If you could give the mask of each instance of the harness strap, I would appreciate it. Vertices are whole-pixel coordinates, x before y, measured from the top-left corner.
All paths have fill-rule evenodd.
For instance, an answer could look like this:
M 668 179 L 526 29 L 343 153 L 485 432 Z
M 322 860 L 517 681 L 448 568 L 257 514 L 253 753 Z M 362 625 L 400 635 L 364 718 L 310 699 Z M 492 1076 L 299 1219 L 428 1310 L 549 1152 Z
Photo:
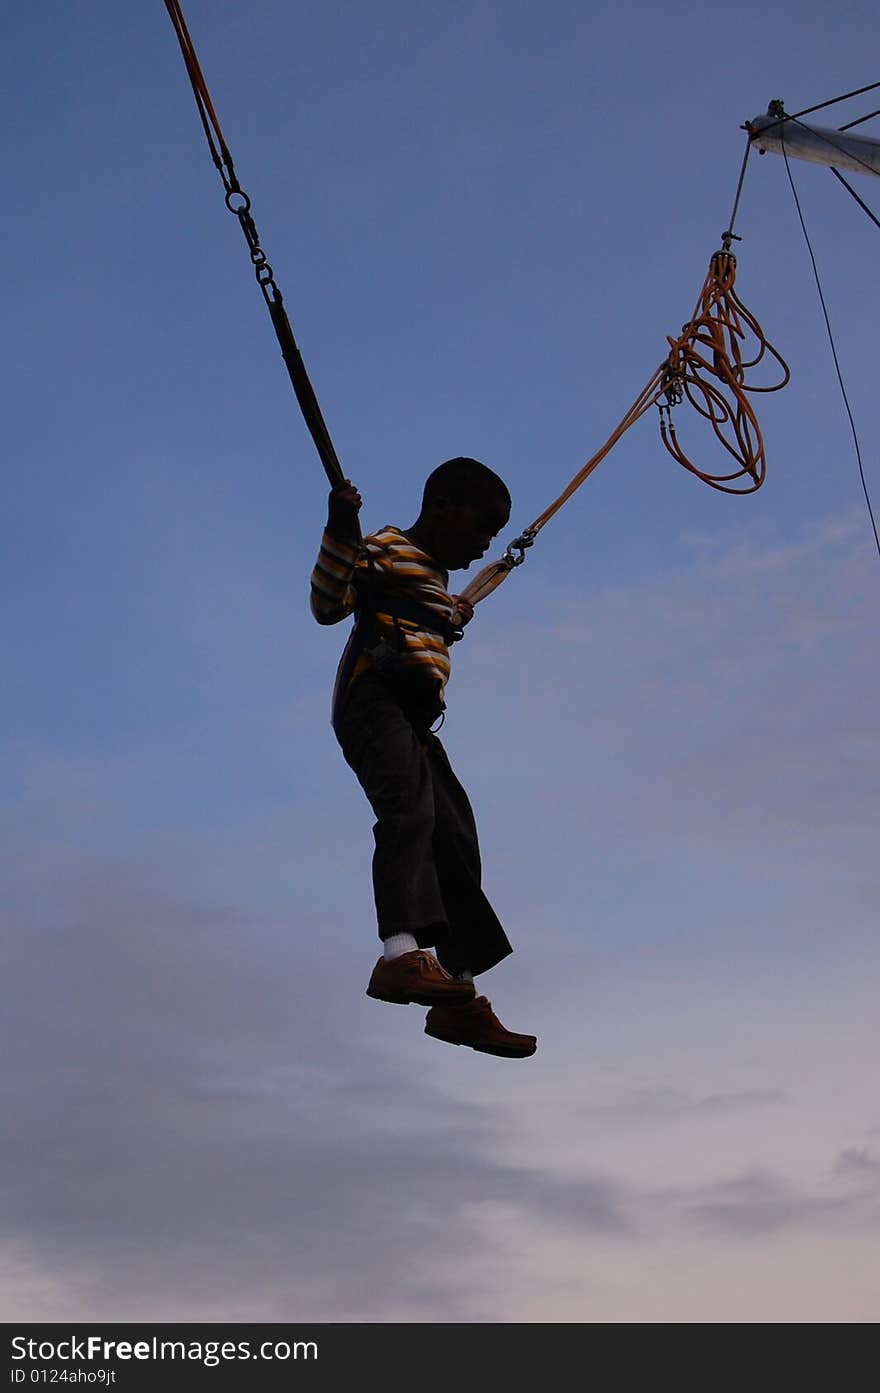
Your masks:
M 448 647 L 463 636 L 462 629 L 416 600 L 397 594 L 390 587 L 382 586 L 371 573 L 356 582 L 360 602 L 355 612 L 355 626 L 347 648 L 344 661 L 337 678 L 331 724 L 336 728 L 344 700 L 355 674 L 358 662 L 366 653 L 369 657 L 371 640 L 377 639 L 375 647 L 378 651 L 384 645 L 389 657 L 395 656 L 389 643 L 377 634 L 377 616 L 379 612 L 395 620 L 416 625 L 419 629 L 437 634 Z M 401 649 L 402 638 L 398 631 Z
M 178 0 L 164 0 L 179 42 L 212 159 L 223 181 L 226 206 L 238 219 L 249 249 L 251 262 L 272 322 L 295 395 L 327 476 L 334 488 L 342 487 L 346 479 L 288 318 L 282 294 L 264 250 L 251 211 L 251 200 L 238 181 L 231 154 L 225 140 Z

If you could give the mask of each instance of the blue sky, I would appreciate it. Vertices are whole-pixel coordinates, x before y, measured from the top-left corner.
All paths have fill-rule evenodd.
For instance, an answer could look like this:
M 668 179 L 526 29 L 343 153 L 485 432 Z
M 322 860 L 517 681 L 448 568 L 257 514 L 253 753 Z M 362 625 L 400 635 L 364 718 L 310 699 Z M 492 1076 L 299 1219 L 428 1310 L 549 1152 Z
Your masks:
M 363 992 L 377 949 L 369 884 L 371 814 L 328 729 L 330 686 L 344 631 L 315 626 L 306 599 L 327 487 L 287 381 L 238 228 L 226 212 L 164 6 L 101 3 L 21 7 L 4 19 L 5 261 L 3 867 L 7 1118 L 0 1290 L 7 1318 L 593 1321 L 876 1320 L 880 1121 L 875 1088 L 878 877 L 877 559 L 805 249 L 781 160 L 752 158 L 739 215 L 739 292 L 793 368 L 790 387 L 758 402 L 769 457 L 766 486 L 746 499 L 713 493 L 675 466 L 647 416 L 544 532 L 524 567 L 481 607 L 455 657 L 444 740 L 478 814 L 487 886 L 517 951 L 481 984 L 510 1028 L 539 1034 L 539 1055 L 523 1064 L 480 1057 L 424 1038 L 420 1012 L 371 1003 Z M 364 494 L 364 526 L 413 522 L 426 473 L 449 455 L 476 454 L 507 478 L 515 501 L 510 535 L 533 518 L 610 432 L 689 315 L 730 210 L 745 139 L 738 126 L 780 96 L 793 111 L 876 80 L 874 6 L 742 5 L 720 33 L 696 6 L 461 3 L 309 6 L 189 0 L 186 18 L 341 460 Z M 820 268 L 876 506 L 879 491 L 872 305 L 876 231 L 824 169 L 793 168 Z M 677 430 L 698 460 L 709 440 L 681 407 Z M 870 109 L 870 96 L 821 116 L 838 125 Z M 852 178 L 876 209 L 875 180 Z

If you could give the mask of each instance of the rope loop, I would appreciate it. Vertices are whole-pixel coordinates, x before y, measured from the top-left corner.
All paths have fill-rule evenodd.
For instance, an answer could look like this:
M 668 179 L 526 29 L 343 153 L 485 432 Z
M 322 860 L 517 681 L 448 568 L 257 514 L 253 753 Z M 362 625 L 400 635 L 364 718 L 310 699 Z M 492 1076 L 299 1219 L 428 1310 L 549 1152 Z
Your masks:
M 745 306 L 735 291 L 736 257 L 727 249 L 714 253 L 693 317 L 678 338 L 668 338 L 670 350 L 665 364 L 663 390 L 666 400 L 660 411 L 660 435 L 666 450 L 685 468 L 710 486 L 728 493 L 752 493 L 763 483 L 766 471 L 764 443 L 757 417 L 745 393 L 777 391 L 786 385 L 791 375 L 787 365 L 767 339 L 757 319 Z M 721 473 L 698 468 L 685 454 L 676 437 L 671 408 L 686 398 L 701 417 L 709 421 L 717 438 L 736 466 L 731 472 Z M 747 381 L 747 374 L 769 356 L 781 370 L 781 380 L 764 385 Z
M 736 257 L 726 246 L 713 255 L 692 319 L 685 324 L 678 338 L 668 337 L 669 353 L 606 442 L 577 473 L 560 495 L 510 544 L 501 559 L 486 566 L 465 589 L 462 596 L 474 605 L 494 591 L 525 558 L 525 549 L 533 544 L 539 532 L 600 464 L 624 433 L 655 404 L 659 410 L 661 439 L 666 449 L 683 467 L 710 486 L 726 493 L 753 493 L 765 478 L 764 444 L 756 416 L 746 393 L 777 391 L 787 384 L 791 375 L 784 360 L 766 338 L 755 316 L 747 309 L 735 291 Z M 685 453 L 677 438 L 672 410 L 687 400 L 711 425 L 718 440 L 735 462 L 735 468 L 726 474 L 698 468 Z M 766 386 L 746 381 L 746 375 L 767 357 L 772 358 L 780 369 L 781 379 Z

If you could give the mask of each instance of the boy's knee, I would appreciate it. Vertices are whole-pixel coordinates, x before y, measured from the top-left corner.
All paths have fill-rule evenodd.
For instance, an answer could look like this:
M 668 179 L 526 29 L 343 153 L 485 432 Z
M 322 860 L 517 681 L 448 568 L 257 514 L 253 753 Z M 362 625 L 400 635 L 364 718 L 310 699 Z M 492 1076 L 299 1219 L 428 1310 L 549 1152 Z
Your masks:
M 433 807 L 426 803 L 418 804 L 400 804 L 382 809 L 374 828 L 374 832 L 377 841 L 381 839 L 403 843 L 421 842 L 428 841 L 433 837 L 435 823 Z

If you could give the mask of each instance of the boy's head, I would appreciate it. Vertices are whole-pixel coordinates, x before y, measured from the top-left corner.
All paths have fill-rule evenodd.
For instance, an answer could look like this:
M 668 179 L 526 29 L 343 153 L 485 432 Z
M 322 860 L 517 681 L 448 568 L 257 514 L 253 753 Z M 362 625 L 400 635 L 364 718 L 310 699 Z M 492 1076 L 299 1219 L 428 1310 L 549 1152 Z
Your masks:
M 432 554 L 447 570 L 464 569 L 483 555 L 496 535 L 506 524 L 510 516 L 511 500 L 507 487 L 499 476 L 479 461 L 464 456 L 443 462 L 429 477 L 424 488 L 421 512 L 417 526 Z

